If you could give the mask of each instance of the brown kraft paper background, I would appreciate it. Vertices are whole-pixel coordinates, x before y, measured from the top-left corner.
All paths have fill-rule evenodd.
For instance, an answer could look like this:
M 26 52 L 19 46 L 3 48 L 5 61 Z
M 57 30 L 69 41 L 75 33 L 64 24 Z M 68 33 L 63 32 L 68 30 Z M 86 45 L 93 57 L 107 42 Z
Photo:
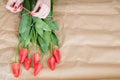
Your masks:
M 55 0 L 55 4 L 54 19 L 60 26 L 60 29 L 57 33 L 60 39 L 60 47 L 62 58 L 61 63 L 56 66 L 56 70 L 55 71 L 51 71 L 48 67 L 47 63 L 44 63 L 44 69 L 40 72 L 38 76 L 36 77 L 33 76 L 33 68 L 32 68 L 28 71 L 27 72 L 24 68 L 22 64 L 21 66 L 21 70 L 22 69 L 20 77 L 17 79 L 13 76 L 11 69 L 12 58 L 15 52 L 15 49 L 18 42 L 18 33 L 19 17 L 19 13 L 17 14 L 12 13 L 5 9 L 5 6 L 7 1 L 5 0 L 0 0 L 0 80 L 85 80 L 83 79 L 92 80 L 120 80 L 120 0 Z M 44 60 L 47 61 L 47 58 Z

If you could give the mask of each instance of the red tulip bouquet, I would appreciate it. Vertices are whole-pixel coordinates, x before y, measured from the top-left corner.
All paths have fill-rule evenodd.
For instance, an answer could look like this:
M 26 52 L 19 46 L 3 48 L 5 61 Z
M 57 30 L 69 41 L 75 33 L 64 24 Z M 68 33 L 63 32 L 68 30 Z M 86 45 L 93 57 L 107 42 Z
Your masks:
M 16 49 L 16 54 L 14 56 L 14 62 L 12 64 L 12 70 L 15 77 L 19 77 L 21 71 L 20 66 L 22 63 L 27 71 L 28 70 L 29 70 L 31 66 L 32 60 L 34 64 L 34 69 L 33 73 L 35 77 L 41 70 L 42 70 L 44 65 L 43 64 L 43 59 L 45 54 L 50 50 L 50 56 L 47 61 L 50 69 L 53 70 L 55 69 L 56 65 L 56 64 L 60 63 L 61 56 L 60 53 L 59 48 L 58 50 L 59 45 L 59 41 L 57 35 L 55 33 L 56 30 L 59 30 L 59 27 L 55 22 L 52 17 L 53 15 L 53 5 L 54 1 L 52 0 L 51 1 L 51 10 L 47 18 L 43 19 L 37 18 L 38 17 L 34 17 L 28 12 L 32 10 L 36 3 L 36 0 L 24 0 L 23 4 L 21 4 L 21 7 L 23 7 L 23 9 L 21 13 L 20 23 L 19 28 L 19 43 Z M 34 46 L 35 50 L 34 54 L 32 55 L 30 53 L 30 45 L 32 44 Z M 32 59 L 31 55 L 32 56 L 34 57 Z M 40 51 L 41 49 L 41 53 Z

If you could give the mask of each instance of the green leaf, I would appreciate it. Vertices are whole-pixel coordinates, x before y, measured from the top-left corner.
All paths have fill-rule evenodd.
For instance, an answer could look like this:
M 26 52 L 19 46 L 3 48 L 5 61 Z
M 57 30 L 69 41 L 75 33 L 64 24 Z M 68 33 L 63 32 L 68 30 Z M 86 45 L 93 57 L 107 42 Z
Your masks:
M 23 16 L 22 15 L 19 27 L 19 33 L 23 33 L 27 31 L 29 27 L 30 30 L 31 18 L 32 17 L 28 14 L 27 14 Z
M 22 36 L 24 35 L 20 35 L 20 41 L 25 48 L 29 46 L 28 45 L 30 44 L 30 35 L 29 35 L 25 37 Z
M 53 43 L 58 46 L 59 44 L 59 40 L 54 32 L 52 32 L 51 37 Z
M 32 29 L 30 34 L 31 38 L 31 41 L 34 46 L 36 46 L 36 32 L 35 34 L 36 30 L 35 31 L 34 26 L 32 26 Z
M 30 0 L 24 0 L 24 2 L 23 3 L 25 8 L 29 10 L 30 10 Z
M 48 47 L 45 41 L 42 37 L 38 36 L 38 40 L 39 44 L 40 45 L 43 52 L 46 53 L 48 51 Z
M 38 29 L 42 29 L 46 31 L 51 31 L 50 27 L 42 20 L 41 19 L 37 19 L 36 24 L 36 28 Z
M 19 25 L 19 33 L 23 33 L 26 32 L 28 29 L 30 29 L 31 21 L 32 21 L 32 18 L 30 14 L 26 14 L 26 13 L 29 13 L 27 11 L 23 9 L 21 13 L 22 13 L 21 20 Z M 30 3 L 29 0 L 24 0 L 24 6 L 26 9 L 30 10 Z M 25 14 L 25 15 L 24 15 Z
M 35 6 L 37 1 L 37 0 L 30 0 L 31 8 L 32 11 Z
M 33 22 L 34 22 L 38 21 L 36 20 L 40 18 L 32 16 Z
M 38 34 L 42 37 L 43 37 L 43 29 L 40 28 L 35 26 L 35 28 Z
M 24 46 L 25 45 L 24 47 L 28 47 L 28 46 L 30 43 L 30 36 L 27 36 L 25 42 Z
M 52 30 L 59 30 L 59 27 L 53 19 L 48 18 L 44 20 L 50 27 Z
M 19 25 L 19 35 L 20 35 L 20 41 L 24 45 L 24 47 L 27 47 L 30 44 L 30 29 L 31 29 L 31 26 L 30 26 L 32 21 L 32 18 L 30 14 L 26 14 L 26 13 L 29 13 L 26 10 L 23 9 L 23 11 L 21 12 L 22 15 L 21 17 L 21 20 Z M 29 0 L 24 0 L 24 3 L 23 4 L 24 4 L 24 7 L 27 9 L 30 10 L 30 3 Z M 25 15 L 24 15 L 25 14 Z
M 44 39 L 48 47 L 49 45 L 51 40 L 50 35 L 50 31 L 44 31 L 43 35 L 44 33 L 43 38 Z
M 21 36 L 20 34 L 19 37 L 20 41 L 23 45 L 24 44 L 24 40 Z
M 30 34 L 26 35 L 27 34 L 21 34 L 20 37 L 20 42 L 24 45 L 28 46 L 28 45 L 30 42 Z

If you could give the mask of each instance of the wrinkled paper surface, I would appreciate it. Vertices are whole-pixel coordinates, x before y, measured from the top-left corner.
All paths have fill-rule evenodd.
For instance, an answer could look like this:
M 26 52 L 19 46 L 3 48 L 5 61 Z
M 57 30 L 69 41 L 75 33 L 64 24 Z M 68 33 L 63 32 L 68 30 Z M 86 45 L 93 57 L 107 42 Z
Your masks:
M 5 0 L 0 0 L 0 80 L 78 80 L 84 80 L 82 79 L 93 80 L 120 80 L 120 0 L 55 0 L 55 4 L 54 19 L 60 26 L 60 30 L 56 32 L 60 39 L 60 47 L 62 58 L 61 63 L 56 66 L 57 67 L 55 71 L 50 71 L 47 64 L 47 59 L 45 59 L 46 63 L 44 63 L 44 69 L 40 72 L 38 76 L 36 77 L 33 76 L 33 68 L 32 68 L 28 71 L 27 72 L 24 68 L 22 64 L 21 67 L 21 74 L 19 78 L 18 79 L 14 78 L 14 77 L 11 70 L 12 56 L 14 55 L 16 46 L 17 46 L 18 40 L 18 35 L 19 17 L 20 19 L 19 13 L 17 14 L 12 13 L 7 10 L 6 11 L 5 5 L 7 1 Z

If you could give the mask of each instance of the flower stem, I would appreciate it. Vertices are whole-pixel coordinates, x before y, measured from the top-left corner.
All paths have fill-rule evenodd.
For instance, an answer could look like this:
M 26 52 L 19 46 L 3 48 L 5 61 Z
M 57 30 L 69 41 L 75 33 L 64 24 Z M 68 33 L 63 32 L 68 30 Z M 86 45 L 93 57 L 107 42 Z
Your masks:
M 51 41 L 50 46 L 50 56 L 54 55 L 52 54 L 53 50 L 53 46 Z
M 20 42 L 19 42 L 16 49 L 15 60 L 15 62 L 20 62 L 18 60 L 18 56 L 19 50 Z
M 28 46 L 28 58 L 30 58 L 31 57 L 30 52 L 30 43 Z
M 30 11 L 24 7 L 23 8 L 23 9 L 30 13 Z
M 40 61 L 42 63 L 43 63 L 44 55 L 43 51 L 41 55 L 42 55 L 42 57 Z

